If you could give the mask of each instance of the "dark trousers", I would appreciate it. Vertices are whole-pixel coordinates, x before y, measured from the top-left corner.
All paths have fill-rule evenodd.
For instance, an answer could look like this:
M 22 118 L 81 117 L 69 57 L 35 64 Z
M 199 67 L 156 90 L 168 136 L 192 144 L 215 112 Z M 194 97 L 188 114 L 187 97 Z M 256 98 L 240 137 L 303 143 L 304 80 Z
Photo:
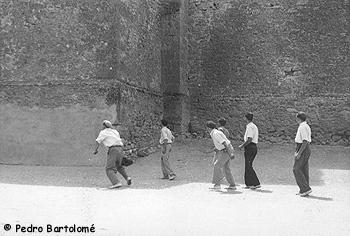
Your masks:
M 260 185 L 260 183 L 255 171 L 254 172 L 253 166 L 253 162 L 256 156 L 257 152 L 257 146 L 255 143 L 251 143 L 246 146 L 245 147 L 244 151 L 245 163 L 245 171 L 244 178 L 246 187 L 247 186 L 256 186 Z
M 300 158 L 295 160 L 293 168 L 293 172 L 297 183 L 300 189 L 300 193 L 303 193 L 310 190 L 311 189 L 309 185 L 309 160 L 311 153 L 311 152 L 310 148 L 308 143 L 307 146 L 301 154 Z M 298 152 L 302 144 L 298 143 L 296 151 Z

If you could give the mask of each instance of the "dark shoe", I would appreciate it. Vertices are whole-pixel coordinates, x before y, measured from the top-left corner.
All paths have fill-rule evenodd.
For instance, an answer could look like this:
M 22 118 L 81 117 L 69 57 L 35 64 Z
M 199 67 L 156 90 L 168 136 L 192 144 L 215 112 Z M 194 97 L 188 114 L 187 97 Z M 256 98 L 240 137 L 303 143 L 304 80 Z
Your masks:
M 169 179 L 169 176 L 164 176 L 160 179 Z
M 132 183 L 132 181 L 130 177 L 129 176 L 127 180 L 127 184 L 129 187 Z

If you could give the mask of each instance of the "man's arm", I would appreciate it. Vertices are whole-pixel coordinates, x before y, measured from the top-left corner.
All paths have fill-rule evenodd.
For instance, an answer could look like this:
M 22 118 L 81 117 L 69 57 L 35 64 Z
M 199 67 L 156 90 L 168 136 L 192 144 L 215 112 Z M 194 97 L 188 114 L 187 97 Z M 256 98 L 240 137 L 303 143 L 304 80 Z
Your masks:
M 100 143 L 96 141 L 96 143 L 95 150 L 93 154 L 97 155 L 96 154 L 98 153 L 98 149 L 100 145 Z
M 161 140 L 163 140 L 163 144 L 167 144 L 169 140 L 167 138 L 167 134 L 165 130 L 163 128 L 161 131 Z
M 295 158 L 298 159 L 300 158 L 301 154 L 305 149 L 308 143 L 308 141 L 304 140 L 303 141 L 303 142 L 298 152 L 295 152 Z
M 247 141 L 246 141 L 242 144 L 238 147 L 240 148 L 243 148 L 252 142 L 252 137 L 248 137 Z

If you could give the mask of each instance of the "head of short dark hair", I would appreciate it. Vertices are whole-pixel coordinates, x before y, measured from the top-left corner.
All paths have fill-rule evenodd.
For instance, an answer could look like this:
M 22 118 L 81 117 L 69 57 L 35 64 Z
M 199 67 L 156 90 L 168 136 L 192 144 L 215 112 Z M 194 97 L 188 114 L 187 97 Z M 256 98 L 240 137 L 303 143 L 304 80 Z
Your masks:
M 163 119 L 162 118 L 161 123 L 163 126 L 167 126 L 168 124 L 167 120 Z
M 244 116 L 250 121 L 254 120 L 253 119 L 253 113 L 249 113 L 251 112 L 248 113 Z
M 220 118 L 219 121 L 218 121 L 221 126 L 225 126 L 227 121 L 226 120 L 225 118 Z
M 216 128 L 216 124 L 212 121 L 207 121 L 206 124 L 207 127 L 211 129 L 215 129 Z
M 295 116 L 302 121 L 305 121 L 307 117 L 305 113 L 303 112 L 297 112 L 299 113 Z

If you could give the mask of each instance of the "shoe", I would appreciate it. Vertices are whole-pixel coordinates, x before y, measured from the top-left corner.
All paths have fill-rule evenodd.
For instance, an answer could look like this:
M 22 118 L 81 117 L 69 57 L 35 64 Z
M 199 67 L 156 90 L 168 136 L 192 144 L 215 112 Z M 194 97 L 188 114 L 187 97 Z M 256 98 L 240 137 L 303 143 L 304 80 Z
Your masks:
M 224 189 L 231 190 L 236 190 L 237 189 L 236 186 L 230 186 Z
M 258 186 L 252 186 L 249 188 L 253 190 L 256 189 L 261 188 L 261 185 L 256 185 Z
M 299 192 L 294 195 L 300 195 L 302 193 Z
M 250 189 L 254 186 L 245 186 L 244 189 Z
M 209 188 L 213 190 L 217 190 L 221 189 L 221 185 L 215 185 L 212 187 Z
M 129 187 L 132 183 L 132 180 L 129 176 L 127 179 L 127 184 Z
M 300 193 L 300 196 L 303 197 L 307 196 L 313 191 L 311 189 L 303 193 Z
M 169 179 L 169 176 L 164 176 L 160 179 Z
M 174 175 L 170 175 L 169 178 L 170 181 L 175 179 L 176 176 Z
M 122 184 L 121 183 L 117 183 L 117 184 L 112 185 L 109 187 L 107 188 L 111 189 L 118 188 L 122 187 Z

